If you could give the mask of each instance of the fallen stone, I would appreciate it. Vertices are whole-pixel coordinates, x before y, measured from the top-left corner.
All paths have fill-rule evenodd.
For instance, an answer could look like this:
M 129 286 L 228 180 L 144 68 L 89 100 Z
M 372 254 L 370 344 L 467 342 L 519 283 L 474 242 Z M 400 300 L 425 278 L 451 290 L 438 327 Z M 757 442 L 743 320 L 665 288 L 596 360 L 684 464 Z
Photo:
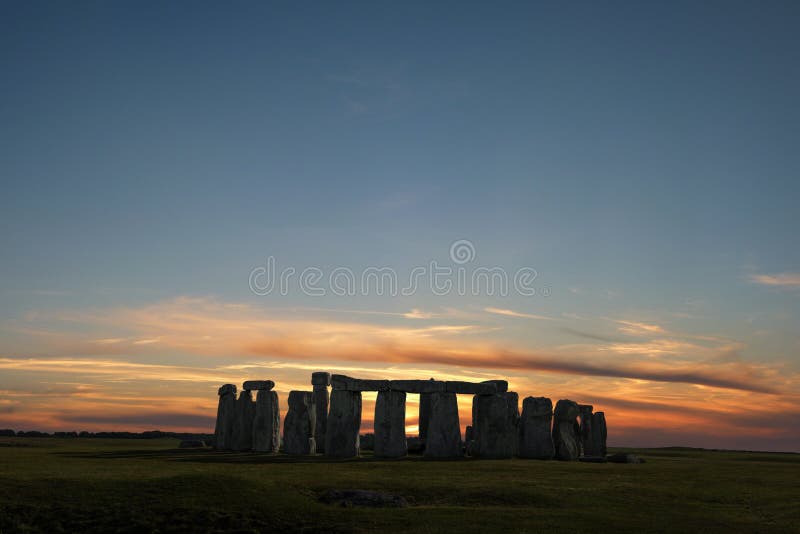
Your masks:
M 518 395 L 514 392 L 505 392 L 491 395 L 474 395 L 473 400 L 473 423 L 474 443 L 471 449 L 471 454 L 476 457 L 485 458 L 510 458 L 516 454 L 519 446 L 518 427 L 519 422 L 518 401 Z
M 505 380 L 491 380 L 487 381 L 480 382 L 486 384 L 494 384 L 497 389 L 497 393 L 502 393 L 508 391 L 508 382 Z
M 182 440 L 179 444 L 179 448 L 202 448 L 206 447 L 205 441 L 201 440 Z
M 645 463 L 645 459 L 631 453 L 617 453 L 607 457 L 607 461 L 612 463 L 616 463 L 637 464 Z
M 327 372 L 313 372 L 312 375 L 311 384 L 314 386 L 329 386 L 331 382 L 331 374 Z
M 253 390 L 257 391 L 266 390 L 272 390 L 275 385 L 273 381 L 269 380 L 250 380 L 244 382 L 242 386 L 244 390 Z
M 391 380 L 389 383 L 389 389 L 396 391 L 400 391 L 410 393 L 426 393 L 445 392 L 445 382 L 433 380 Z
M 248 451 L 252 449 L 253 429 L 253 424 L 255 413 L 255 405 L 252 398 L 252 393 L 248 390 L 244 390 L 240 394 L 236 402 L 235 417 L 233 428 L 232 446 L 230 448 L 235 451 Z
M 438 392 L 430 394 L 430 419 L 425 444 L 424 456 L 428 458 L 453 458 L 462 456 L 460 426 L 456 393 Z
M 596 453 L 601 456 L 606 456 L 607 452 L 607 427 L 604 412 L 598 412 L 593 414 L 592 419 L 592 424 L 593 442 L 596 448 Z
M 284 452 L 291 455 L 308 455 L 317 452 L 313 435 L 315 424 L 315 414 L 312 391 L 290 391 L 288 399 L 288 410 L 284 420 L 283 447 Z
M 570 400 L 562 399 L 557 402 L 554 412 L 552 433 L 556 459 L 567 461 L 576 460 L 580 454 L 580 429 L 577 420 L 580 411 L 577 403 Z
M 314 436 L 316 447 L 318 453 L 323 453 L 324 449 L 325 437 L 327 426 L 329 399 L 329 395 L 327 386 L 319 384 L 313 386 L 313 392 L 315 411 L 315 419 Z
M 347 458 L 359 456 L 359 433 L 361 420 L 362 400 L 360 392 L 341 389 L 334 389 L 331 394 L 324 449 L 326 456 L 336 458 Z
M 405 391 L 391 391 L 379 391 L 376 399 L 374 423 L 374 456 L 382 458 L 399 458 L 407 455 L 407 446 L 405 428 L 406 395 Z
M 519 426 L 519 454 L 520 458 L 544 459 L 552 459 L 555 454 L 551 430 L 552 414 L 552 401 L 545 397 L 528 397 L 523 400 L 523 408 Z
M 578 461 L 589 463 L 606 463 L 607 461 L 606 457 L 602 456 L 581 456 Z
M 348 507 L 360 506 L 363 507 L 404 507 L 408 506 L 407 500 L 403 497 L 382 492 L 363 490 L 342 490 L 332 489 L 327 491 L 320 496 L 319 501 L 326 504 Z
M 493 383 L 475 383 L 459 381 L 447 381 L 445 384 L 445 391 L 459 394 L 486 395 L 494 394 L 498 392 L 497 385 Z
M 233 436 L 234 424 L 236 417 L 236 386 L 232 384 L 227 384 L 218 389 L 219 395 L 218 408 L 215 429 L 215 448 L 222 450 L 228 450 L 232 448 L 233 444 Z
M 343 390 L 356 392 L 388 390 L 389 388 L 389 380 L 358 379 L 342 375 L 335 374 L 331 376 L 331 383 L 333 390 Z
M 260 452 L 278 452 L 280 444 L 280 423 L 279 402 L 277 392 L 269 390 L 259 390 L 256 398 L 255 415 L 253 426 L 253 450 Z

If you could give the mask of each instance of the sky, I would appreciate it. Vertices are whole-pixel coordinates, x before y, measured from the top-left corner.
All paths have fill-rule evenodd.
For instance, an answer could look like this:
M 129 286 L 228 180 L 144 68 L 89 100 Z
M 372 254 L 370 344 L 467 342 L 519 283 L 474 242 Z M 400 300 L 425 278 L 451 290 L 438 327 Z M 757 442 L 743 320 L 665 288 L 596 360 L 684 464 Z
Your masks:
M 800 262 L 798 200 L 800 196 L 800 6 L 795 2 L 512 2 L 506 3 L 270 2 L 5 2 L 0 8 L 0 428 L 55 431 L 148 430 L 212 432 L 220 384 L 272 378 L 284 409 L 288 390 L 310 388 L 310 372 L 324 370 L 366 378 L 506 379 L 519 395 L 574 399 L 606 413 L 611 446 L 692 446 L 800 452 Z M 416 434 L 418 397 L 408 395 L 407 432 Z M 363 430 L 371 426 L 375 394 L 365 394 Z M 459 397 L 462 427 L 470 422 L 471 398 Z

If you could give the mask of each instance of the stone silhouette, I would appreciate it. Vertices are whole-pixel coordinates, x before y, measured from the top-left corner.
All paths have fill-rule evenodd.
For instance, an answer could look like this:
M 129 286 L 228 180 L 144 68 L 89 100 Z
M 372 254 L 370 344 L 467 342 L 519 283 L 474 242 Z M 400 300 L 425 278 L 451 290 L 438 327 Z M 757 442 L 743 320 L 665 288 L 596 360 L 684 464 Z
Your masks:
M 471 449 L 471 454 L 476 457 L 485 458 L 510 458 L 516 454 L 519 445 L 518 428 L 519 417 L 518 406 L 518 394 L 513 392 L 503 392 L 486 395 L 474 395 L 473 400 L 473 436 L 474 442 Z
M 361 420 L 362 400 L 360 391 L 353 391 L 333 388 L 330 398 L 330 402 L 324 448 L 326 456 L 336 458 L 347 458 L 359 456 L 359 433 Z
M 379 391 L 376 400 L 374 426 L 374 457 L 391 458 L 404 457 L 407 453 L 407 446 L 405 430 L 406 391 Z
M 233 432 L 236 415 L 236 397 L 237 389 L 235 385 L 231 384 L 226 384 L 218 389 L 219 398 L 217 416 L 215 428 L 215 446 L 217 449 L 224 450 L 232 448 L 233 442 Z
M 551 430 L 552 414 L 552 401 L 545 397 L 528 397 L 523 400 L 523 408 L 519 426 L 519 456 L 523 458 L 544 459 L 552 459 L 555 454 Z
M 607 438 L 607 430 L 604 412 L 601 411 L 593 414 L 592 419 L 592 425 L 593 441 L 597 455 L 603 457 L 607 456 L 607 448 L 606 444 Z
M 288 399 L 288 410 L 284 421 L 283 444 L 283 449 L 287 454 L 296 455 L 303 455 L 314 454 L 316 450 L 313 434 L 315 426 L 315 412 L 312 392 L 304 391 L 290 391 Z
M 554 449 L 555 449 L 555 458 L 561 460 L 576 460 L 580 454 L 580 429 L 577 420 L 580 411 L 577 403 L 570 400 L 562 399 L 557 402 L 554 412 L 554 417 L 552 433 Z
M 253 425 L 255 414 L 255 405 L 253 401 L 251 390 L 242 390 L 236 403 L 232 442 L 231 449 L 235 451 L 248 451 L 252 449 L 253 443 Z
M 430 393 L 430 418 L 426 438 L 424 456 L 428 458 L 452 458 L 461 456 L 461 438 L 457 399 L 455 393 L 442 392 Z
M 277 392 L 263 389 L 258 391 L 255 408 L 255 416 L 253 424 L 253 450 L 260 452 L 278 452 L 280 444 L 280 421 L 279 402 Z
M 329 400 L 328 386 L 330 385 L 331 375 L 326 372 L 313 372 L 311 383 L 312 381 L 316 420 L 315 421 L 314 435 L 317 452 L 324 453 L 325 432 L 326 434 L 328 412 Z

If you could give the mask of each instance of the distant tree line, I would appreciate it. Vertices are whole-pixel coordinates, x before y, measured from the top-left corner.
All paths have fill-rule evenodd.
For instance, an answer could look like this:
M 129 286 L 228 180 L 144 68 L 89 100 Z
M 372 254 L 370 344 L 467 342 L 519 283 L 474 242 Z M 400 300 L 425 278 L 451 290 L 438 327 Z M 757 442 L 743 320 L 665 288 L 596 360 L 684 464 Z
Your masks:
M 90 432 L 86 431 L 56 432 L 50 433 L 38 431 L 15 431 L 11 429 L 0 429 L 0 437 L 30 437 L 45 438 L 49 437 L 60 438 L 106 438 L 129 439 L 153 439 L 164 438 L 210 440 L 214 438 L 213 434 L 182 433 L 170 432 L 165 432 L 158 430 L 139 432 Z

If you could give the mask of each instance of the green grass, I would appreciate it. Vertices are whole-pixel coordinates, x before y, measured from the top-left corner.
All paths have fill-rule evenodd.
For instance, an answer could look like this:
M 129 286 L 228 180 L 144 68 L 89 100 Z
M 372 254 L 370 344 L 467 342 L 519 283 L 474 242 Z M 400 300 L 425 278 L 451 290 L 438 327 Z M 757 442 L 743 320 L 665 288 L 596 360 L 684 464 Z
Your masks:
M 295 530 L 353 531 L 393 530 L 455 533 L 512 531 L 711 532 L 719 531 L 800 532 L 800 455 L 705 451 L 689 449 L 654 449 L 635 451 L 648 461 L 640 465 L 571 463 L 522 460 L 489 461 L 469 460 L 438 462 L 414 458 L 398 461 L 378 461 L 367 458 L 332 463 L 320 457 L 308 458 L 177 449 L 177 440 L 123 440 L 31 438 L 0 438 L 0 532 L 37 531 L 59 532 L 226 531 L 245 532 Z M 380 490 L 405 496 L 412 506 L 395 509 L 345 508 L 318 503 L 318 496 L 328 488 Z

